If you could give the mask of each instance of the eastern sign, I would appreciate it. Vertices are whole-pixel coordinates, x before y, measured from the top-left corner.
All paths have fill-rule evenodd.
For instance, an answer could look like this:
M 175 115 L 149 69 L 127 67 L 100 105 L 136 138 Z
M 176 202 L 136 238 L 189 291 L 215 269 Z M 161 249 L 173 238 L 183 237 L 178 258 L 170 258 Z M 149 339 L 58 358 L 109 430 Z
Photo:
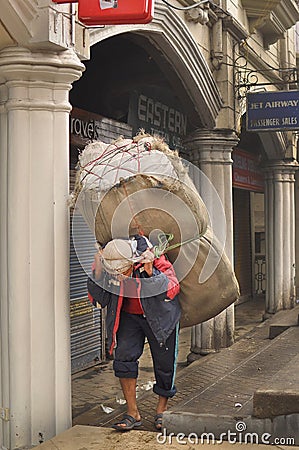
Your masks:
M 187 133 L 187 116 L 182 110 L 181 106 L 173 100 L 173 95 L 167 95 L 165 89 L 162 96 L 162 94 L 154 89 L 144 89 L 142 93 L 135 91 L 131 93 L 128 119 L 128 123 L 133 127 L 133 134 L 142 129 L 153 135 L 158 135 L 162 137 L 172 150 L 183 150 L 183 146 L 182 142 Z
M 264 176 L 262 171 L 258 166 L 258 160 L 257 156 L 243 150 L 235 149 L 232 154 L 233 162 L 233 187 L 234 187 L 251 191 L 260 192 L 264 192 Z
M 269 92 L 257 93 L 247 93 L 247 131 L 276 131 L 299 130 L 299 90 L 292 90 L 290 91 Z

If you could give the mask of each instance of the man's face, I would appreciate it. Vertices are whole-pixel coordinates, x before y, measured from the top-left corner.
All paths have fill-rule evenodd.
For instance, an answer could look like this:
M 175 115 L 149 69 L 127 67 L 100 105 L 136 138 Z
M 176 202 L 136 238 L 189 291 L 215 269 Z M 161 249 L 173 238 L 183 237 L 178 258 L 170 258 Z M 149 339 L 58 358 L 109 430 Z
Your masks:
M 131 277 L 133 270 L 133 266 L 132 266 L 124 272 L 120 274 L 116 275 L 116 277 L 118 280 L 119 281 L 125 280 L 127 278 Z

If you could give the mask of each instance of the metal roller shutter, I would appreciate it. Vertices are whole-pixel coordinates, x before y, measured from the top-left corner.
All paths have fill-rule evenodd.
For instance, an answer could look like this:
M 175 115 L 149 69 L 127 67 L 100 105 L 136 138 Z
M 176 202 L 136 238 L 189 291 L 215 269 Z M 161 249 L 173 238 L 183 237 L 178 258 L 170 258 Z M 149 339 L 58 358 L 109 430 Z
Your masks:
M 106 359 L 105 348 L 105 339 L 106 335 L 105 324 L 105 318 L 106 310 L 95 309 L 88 300 L 86 283 L 87 273 L 90 269 L 96 251 L 94 238 L 81 216 L 71 211 L 70 256 L 70 312 L 71 334 L 71 360 L 73 373 L 80 371 Z M 97 130 L 96 138 L 108 143 L 122 135 L 128 138 L 132 138 L 132 130 L 131 126 L 73 107 L 71 122 L 70 171 L 70 191 L 72 192 L 74 188 L 76 172 L 75 168 L 78 158 L 78 152 L 90 141 L 82 132 L 90 129 Z M 73 216 L 75 221 L 75 242 L 76 250 L 75 252 L 72 225 Z
M 93 235 L 88 229 L 83 218 L 79 215 L 74 215 L 71 210 L 70 256 L 70 313 L 71 335 L 71 356 L 72 374 L 95 364 L 105 359 L 105 329 L 103 321 L 103 312 L 99 309 L 95 309 L 88 300 L 86 287 L 87 275 L 84 269 L 88 270 L 91 266 L 95 250 L 95 241 Z M 71 170 L 71 189 L 73 189 L 75 177 L 75 170 Z M 72 224 L 73 219 L 75 224 L 75 245 L 73 240 Z

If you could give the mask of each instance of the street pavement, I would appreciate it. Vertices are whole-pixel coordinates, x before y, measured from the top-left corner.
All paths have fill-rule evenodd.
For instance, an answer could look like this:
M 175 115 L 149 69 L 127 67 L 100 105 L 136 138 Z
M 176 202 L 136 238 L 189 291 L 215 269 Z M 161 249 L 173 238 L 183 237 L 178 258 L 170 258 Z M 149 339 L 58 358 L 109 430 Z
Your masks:
M 111 409 L 116 410 L 122 405 L 124 400 L 120 387 L 118 379 L 114 377 L 111 360 L 95 366 L 73 375 L 72 380 L 73 425 L 103 425 L 107 419 L 111 414 Z M 254 327 L 262 323 L 262 319 L 264 312 L 264 298 L 257 298 L 256 300 L 244 303 L 237 306 L 235 310 L 236 320 L 235 334 L 237 341 Z M 139 397 L 146 392 L 151 392 L 152 385 L 155 380 L 150 352 L 148 344 L 146 344 L 144 352 L 140 360 L 137 393 Z M 187 365 L 187 357 L 190 352 L 191 336 L 191 328 L 185 328 L 180 331 L 177 376 Z M 152 424 L 149 424 L 149 430 L 154 430 Z M 156 398 L 154 394 L 152 397 L 155 402 Z M 110 411 L 109 414 L 104 411 Z
M 111 361 L 73 375 L 73 429 L 68 431 L 73 447 L 68 447 L 61 443 L 57 446 L 46 448 L 80 449 L 106 448 L 110 450 L 126 444 L 133 449 L 145 448 L 155 449 L 162 446 L 166 448 L 197 448 L 196 440 L 201 447 L 222 441 L 221 447 L 225 449 L 239 447 L 246 431 L 248 438 L 248 444 L 253 448 L 257 442 L 260 450 L 266 445 L 283 448 L 285 444 L 298 444 L 299 430 L 299 379 L 293 362 L 298 360 L 299 348 L 298 306 L 293 310 L 279 312 L 270 319 L 263 322 L 263 303 L 262 298 L 236 306 L 236 343 L 231 347 L 201 358 L 187 366 L 186 361 L 190 348 L 190 329 L 181 330 L 180 339 L 180 347 L 176 385 L 178 389 L 177 395 L 169 401 L 169 411 L 164 415 L 163 424 L 169 433 L 181 433 L 181 442 L 173 435 L 170 442 L 166 435 L 161 435 L 159 442 L 153 424 L 157 397 L 151 392 L 154 379 L 149 350 L 147 344 L 140 362 L 140 374 L 138 382 L 138 404 L 144 425 L 138 431 L 134 430 L 128 433 L 117 433 L 109 427 L 125 413 L 126 406 L 117 380 L 113 374 Z M 276 417 L 281 406 L 284 414 L 277 417 L 263 418 L 263 414 L 273 413 Z M 254 400 L 256 412 L 262 417 L 252 419 Z M 89 437 L 83 446 L 83 441 L 86 433 Z M 273 385 L 276 389 L 274 397 L 271 389 Z M 202 443 L 206 436 L 209 442 Z M 254 397 L 256 390 L 260 394 Z M 212 434 L 205 436 L 206 431 Z M 274 339 L 269 340 L 269 334 Z
M 183 441 L 183 439 L 179 440 L 175 438 L 168 442 L 164 442 L 156 433 L 144 431 L 132 431 L 125 433 L 119 433 L 111 429 L 100 427 L 80 426 L 78 425 L 48 441 L 36 447 L 37 450 L 120 450 L 124 449 L 137 450 L 199 450 L 211 450 L 213 444 L 205 442 L 196 444 Z M 220 447 L 221 450 L 243 450 L 250 447 L 250 450 L 266 450 L 270 447 L 267 445 L 244 444 L 223 442 Z M 298 449 L 298 447 L 289 447 L 282 445 L 274 445 L 270 448 L 284 450 Z

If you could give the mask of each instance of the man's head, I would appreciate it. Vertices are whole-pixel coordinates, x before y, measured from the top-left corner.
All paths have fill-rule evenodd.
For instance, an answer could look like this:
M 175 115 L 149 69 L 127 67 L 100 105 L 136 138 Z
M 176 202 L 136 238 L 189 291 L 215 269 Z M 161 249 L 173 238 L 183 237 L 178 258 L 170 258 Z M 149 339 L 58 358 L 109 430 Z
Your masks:
M 133 266 L 133 251 L 129 241 L 121 239 L 112 239 L 104 248 L 102 254 L 102 263 L 105 270 L 109 273 L 113 275 L 119 275 L 130 276 L 132 272 Z

